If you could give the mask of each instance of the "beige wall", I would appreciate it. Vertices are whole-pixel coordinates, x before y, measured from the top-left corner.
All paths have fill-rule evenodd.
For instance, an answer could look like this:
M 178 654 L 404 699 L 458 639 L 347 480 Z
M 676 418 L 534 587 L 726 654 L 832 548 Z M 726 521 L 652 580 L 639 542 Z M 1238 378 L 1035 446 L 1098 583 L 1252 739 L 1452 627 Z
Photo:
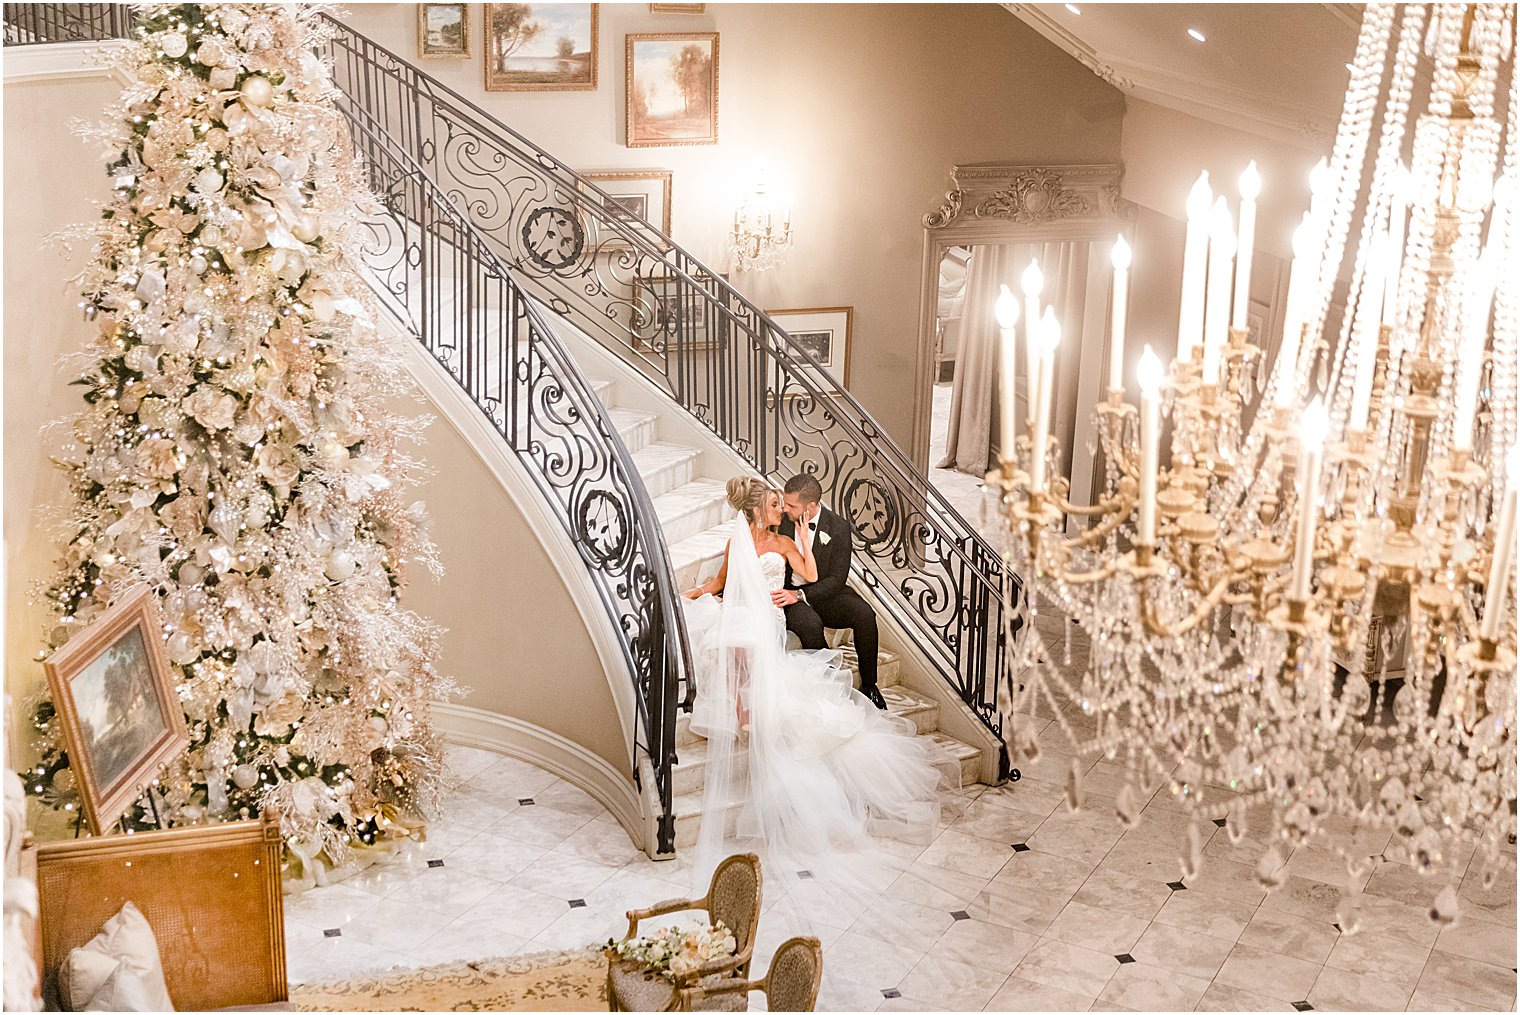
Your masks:
M 70 78 L 5 86 L 4 392 L 5 688 L 18 701 L 42 684 L 41 670 L 32 660 L 47 613 L 41 604 L 28 603 L 28 589 L 51 574 L 55 549 L 40 527 L 42 512 L 68 502 L 63 475 L 49 464 L 39 433 L 48 421 L 64 418 L 81 404 L 59 357 L 79 349 L 88 329 L 75 309 L 79 297 L 69 279 L 81 269 L 88 247 L 68 258 L 42 248 L 44 236 L 66 225 L 92 219 L 91 204 L 109 196 L 102 162 L 63 126 L 75 118 L 95 118 L 121 87 L 110 80 Z M 462 438 L 443 420 L 434 420 L 416 454 L 430 471 L 417 492 L 429 507 L 431 530 L 447 575 L 440 583 L 416 567 L 403 601 L 448 629 L 439 668 L 473 689 L 463 704 L 513 716 L 557 733 L 592 750 L 619 771 L 629 772 L 629 754 L 600 662 L 569 593 L 527 522 Z M 17 761 L 26 756 L 24 737 L 12 738 Z
M 482 86 L 482 11 L 472 4 L 475 57 L 467 61 L 417 60 L 419 65 L 578 170 L 660 168 L 674 170 L 672 231 L 677 241 L 720 271 L 728 270 L 724 237 L 743 183 L 762 160 L 779 186 L 794 194 L 795 250 L 779 270 L 733 276 L 738 288 L 765 309 L 849 305 L 855 308 L 850 388 L 895 438 L 906 447 L 911 431 L 923 240 L 922 215 L 939 205 L 953 164 L 992 161 L 1068 163 L 1117 161 L 1123 97 L 996 4 L 794 5 L 709 4 L 705 15 L 650 14 L 646 4 L 603 4 L 600 10 L 599 88 L 593 93 L 485 93 Z M 630 32 L 720 32 L 719 144 L 713 147 L 623 148 L 624 37 Z M 416 24 L 413 4 L 374 4 L 349 8 L 353 26 L 407 59 L 416 59 Z

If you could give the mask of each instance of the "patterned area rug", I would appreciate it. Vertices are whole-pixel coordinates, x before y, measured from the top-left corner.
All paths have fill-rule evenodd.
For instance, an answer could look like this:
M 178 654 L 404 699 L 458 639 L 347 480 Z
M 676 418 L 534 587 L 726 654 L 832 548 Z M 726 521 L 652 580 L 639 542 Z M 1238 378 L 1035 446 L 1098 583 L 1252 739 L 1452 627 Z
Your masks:
M 448 964 L 413 970 L 383 972 L 360 978 L 306 984 L 291 989 L 291 1000 L 303 1011 L 606 1011 L 606 960 L 601 951 L 579 949 Z

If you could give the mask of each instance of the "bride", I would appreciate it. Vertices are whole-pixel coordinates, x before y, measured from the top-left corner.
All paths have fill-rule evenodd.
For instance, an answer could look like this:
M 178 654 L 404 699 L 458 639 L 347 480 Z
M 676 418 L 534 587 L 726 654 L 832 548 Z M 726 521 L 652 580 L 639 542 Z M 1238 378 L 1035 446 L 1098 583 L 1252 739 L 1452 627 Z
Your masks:
M 958 789 L 958 767 L 927 738 L 917 737 L 913 723 L 877 709 L 853 687 L 838 651 L 786 651 L 784 615 L 771 596 L 782 587 L 788 565 L 805 581 L 816 580 L 816 565 L 806 539 L 793 540 L 774 531 L 781 518 L 781 494 L 756 477 L 735 477 L 728 482 L 728 501 L 739 512 L 722 567 L 714 579 L 685 593 L 696 688 L 692 729 L 708 739 L 703 815 L 698 844 L 698 867 L 708 870 L 724 855 L 743 849 L 758 851 L 772 867 L 785 872 L 832 870 L 836 881 L 859 873 L 863 859 L 879 850 L 872 834 L 928 842 L 938 824 L 940 789 Z

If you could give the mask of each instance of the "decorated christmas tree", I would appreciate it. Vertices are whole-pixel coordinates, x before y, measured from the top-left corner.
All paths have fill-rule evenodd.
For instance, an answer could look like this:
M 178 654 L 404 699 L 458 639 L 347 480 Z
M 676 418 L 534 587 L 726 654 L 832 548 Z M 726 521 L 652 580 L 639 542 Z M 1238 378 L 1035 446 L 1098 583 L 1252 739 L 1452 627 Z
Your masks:
M 453 693 L 434 667 L 437 630 L 397 603 L 403 560 L 436 567 L 417 506 L 402 497 L 417 422 L 388 411 L 388 399 L 406 386 L 372 324 L 373 297 L 357 271 L 363 218 L 373 210 L 317 50 L 323 27 L 311 8 L 274 4 L 146 5 L 122 60 L 132 82 L 100 126 L 88 130 L 108 154 L 114 193 L 93 233 L 96 255 L 84 275 L 82 309 L 95 330 L 80 383 L 86 402 L 58 459 L 73 483 L 60 574 L 46 592 L 57 612 L 44 657 L 127 589 L 145 581 L 156 590 L 192 744 L 186 756 L 160 779 L 166 823 L 226 819 L 273 807 L 282 812 L 294 877 L 301 880 L 350 866 L 357 853 L 417 831 L 437 800 L 444 774 L 440 745 L 430 726 L 429 703 Z M 34 713 L 44 752 L 29 781 L 37 795 L 58 806 L 71 802 L 73 781 L 50 701 Z M 139 808 L 128 820 L 151 827 L 152 811 Z

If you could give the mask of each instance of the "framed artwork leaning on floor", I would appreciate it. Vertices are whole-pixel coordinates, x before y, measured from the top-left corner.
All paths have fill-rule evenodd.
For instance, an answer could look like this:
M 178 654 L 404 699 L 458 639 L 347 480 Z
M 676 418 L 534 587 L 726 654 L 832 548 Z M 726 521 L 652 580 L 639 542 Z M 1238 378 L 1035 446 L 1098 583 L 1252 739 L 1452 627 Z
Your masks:
M 165 650 L 156 594 L 146 584 L 129 593 L 75 634 L 43 663 L 54 705 L 60 720 L 85 819 L 92 834 L 103 834 L 190 743 Z

